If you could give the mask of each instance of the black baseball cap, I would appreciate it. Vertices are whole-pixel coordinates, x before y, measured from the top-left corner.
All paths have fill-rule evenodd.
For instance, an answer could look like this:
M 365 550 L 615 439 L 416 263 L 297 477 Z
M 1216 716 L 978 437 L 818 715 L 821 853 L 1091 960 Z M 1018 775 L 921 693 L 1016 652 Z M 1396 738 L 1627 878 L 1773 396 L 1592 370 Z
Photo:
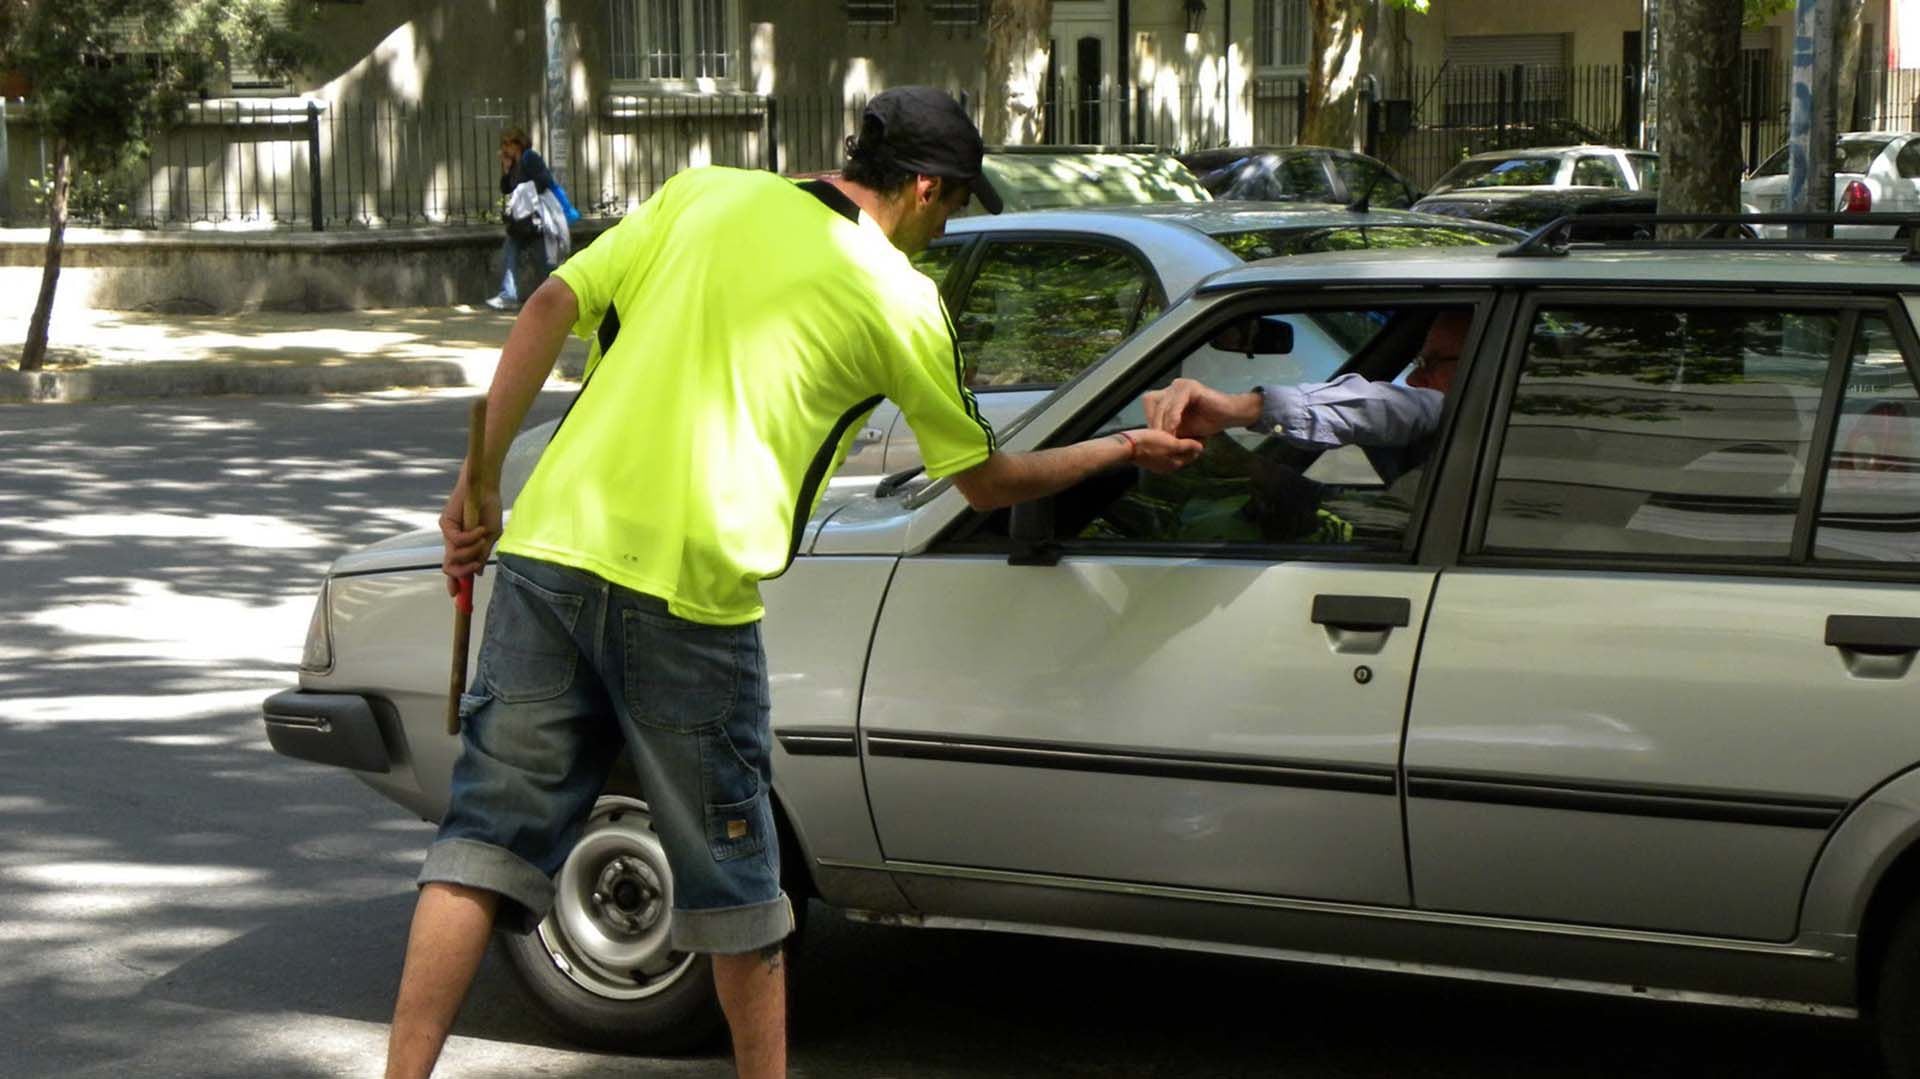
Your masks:
M 984 144 L 979 131 L 957 101 L 947 93 L 931 86 L 905 86 L 888 89 L 871 98 L 864 109 L 859 137 L 849 140 L 849 156 L 873 156 L 908 171 L 967 182 L 975 198 L 992 214 L 1002 212 L 1002 198 L 982 172 Z

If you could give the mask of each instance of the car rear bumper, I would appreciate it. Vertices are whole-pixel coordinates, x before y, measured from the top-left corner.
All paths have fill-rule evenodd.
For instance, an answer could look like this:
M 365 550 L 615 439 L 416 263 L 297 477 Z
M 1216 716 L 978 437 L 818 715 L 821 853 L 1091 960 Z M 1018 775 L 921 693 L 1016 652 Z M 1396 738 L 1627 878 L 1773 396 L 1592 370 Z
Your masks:
M 289 690 L 274 694 L 263 703 L 263 719 L 271 746 L 280 754 L 302 760 L 365 772 L 387 773 L 392 765 L 372 703 L 363 695 L 347 693 L 320 693 L 302 690 Z

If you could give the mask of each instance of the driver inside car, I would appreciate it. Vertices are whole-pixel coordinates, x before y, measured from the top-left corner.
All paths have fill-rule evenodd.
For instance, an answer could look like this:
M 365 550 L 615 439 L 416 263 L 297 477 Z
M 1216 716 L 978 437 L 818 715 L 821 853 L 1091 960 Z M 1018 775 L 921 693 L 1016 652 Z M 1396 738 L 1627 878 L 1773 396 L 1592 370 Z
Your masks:
M 1359 446 L 1383 482 L 1390 486 L 1419 467 L 1430 453 L 1471 322 L 1471 309 L 1449 308 L 1434 315 L 1404 381 L 1373 381 L 1354 371 L 1324 382 L 1264 385 L 1242 393 L 1226 393 L 1196 379 L 1181 377 L 1143 397 L 1148 426 L 1206 442 L 1201 459 L 1180 474 L 1142 477 L 1134 489 L 1111 505 L 1082 534 L 1089 537 L 1182 539 L 1200 541 L 1344 543 L 1353 539 L 1353 524 L 1323 507 L 1329 486 L 1307 478 L 1286 460 L 1290 450 L 1325 451 L 1349 445 Z M 1263 319 L 1256 317 L 1231 323 L 1209 342 L 1221 351 L 1257 352 Z M 1251 449 L 1223 433 L 1241 427 L 1269 437 Z

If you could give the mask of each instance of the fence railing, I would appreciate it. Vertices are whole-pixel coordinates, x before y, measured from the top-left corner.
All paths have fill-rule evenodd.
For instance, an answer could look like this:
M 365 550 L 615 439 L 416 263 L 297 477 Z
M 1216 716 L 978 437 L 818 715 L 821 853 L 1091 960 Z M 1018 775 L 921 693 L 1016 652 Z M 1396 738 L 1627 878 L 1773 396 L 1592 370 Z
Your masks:
M 112 176 L 78 178 L 71 205 L 74 222 L 142 227 L 204 225 L 335 229 L 496 222 L 502 207 L 497 150 L 500 131 L 515 126 L 533 129 L 539 103 L 534 99 L 478 98 L 425 104 L 218 101 L 195 104 L 136 167 Z M 576 205 L 589 215 L 616 215 L 640 204 L 674 173 L 692 165 L 715 164 L 798 173 L 832 170 L 842 163 L 844 139 L 857 129 L 864 99 L 719 93 L 707 96 L 606 98 L 568 122 L 565 154 L 538 148 L 565 163 L 560 173 Z M 1380 99 L 1366 102 L 1368 148 L 1424 186 L 1469 154 L 1505 147 L 1592 142 L 1637 146 L 1641 141 L 1641 81 L 1632 65 L 1572 67 L 1440 67 L 1382 80 Z M 1257 80 L 1230 101 L 1218 87 L 1155 84 L 1117 96 L 1078 96 L 1058 85 L 1048 97 L 1042 142 L 1154 145 L 1178 152 L 1226 144 L 1287 145 L 1299 140 L 1305 119 L 1306 87 L 1303 79 Z M 16 99 L 0 103 L 0 223 L 33 226 L 45 221 L 39 184 L 51 173 L 47 144 Z M 1786 65 L 1743 60 L 1740 110 L 1743 154 L 1752 168 L 1786 140 L 1788 102 Z M 1920 130 L 1920 69 L 1863 72 L 1844 129 Z

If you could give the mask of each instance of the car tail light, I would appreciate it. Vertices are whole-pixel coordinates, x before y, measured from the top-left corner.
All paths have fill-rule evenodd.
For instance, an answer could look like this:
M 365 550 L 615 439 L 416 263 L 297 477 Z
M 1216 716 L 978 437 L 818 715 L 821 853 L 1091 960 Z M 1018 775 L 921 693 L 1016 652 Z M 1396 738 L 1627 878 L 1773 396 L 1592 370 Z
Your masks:
M 1863 182 L 1856 180 L 1848 183 L 1842 193 L 1840 211 L 1850 213 L 1863 213 L 1871 210 L 1872 199 L 1870 190 Z

